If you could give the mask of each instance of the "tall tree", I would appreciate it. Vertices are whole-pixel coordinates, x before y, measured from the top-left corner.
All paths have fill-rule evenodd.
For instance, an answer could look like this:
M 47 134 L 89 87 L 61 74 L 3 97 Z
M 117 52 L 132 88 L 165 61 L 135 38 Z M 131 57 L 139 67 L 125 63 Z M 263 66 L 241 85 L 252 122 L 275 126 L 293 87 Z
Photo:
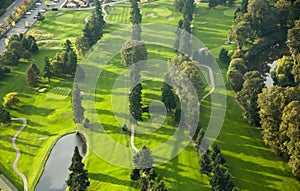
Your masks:
M 234 59 L 230 62 L 227 73 L 227 78 L 230 85 L 232 89 L 236 92 L 240 91 L 242 89 L 244 80 L 243 81 L 243 76 L 246 71 L 247 73 L 247 68 L 245 64 L 243 59 L 239 58 L 235 58 L 237 59 Z
M 173 111 L 172 110 L 176 108 L 176 98 L 171 86 L 164 82 L 163 85 L 162 92 L 162 96 L 161 101 L 165 104 L 166 108 L 169 113 Z
M 287 44 L 289 48 L 291 54 L 295 56 L 300 53 L 300 40 L 299 42 L 300 36 L 300 19 L 295 21 L 295 26 L 292 28 L 288 30 L 287 40 Z
M 88 39 L 84 36 L 79 36 L 81 37 L 77 37 L 75 42 L 75 46 L 77 51 L 79 54 L 84 56 L 86 54 L 90 47 L 89 44 Z
M 81 93 L 80 95 L 80 90 L 76 84 L 75 87 L 72 93 L 72 104 L 74 120 L 75 123 L 81 123 L 83 121 L 84 117 L 84 109 L 81 102 L 82 100 Z
M 224 169 L 225 168 L 220 165 L 216 165 L 218 166 L 214 166 L 213 170 L 212 168 L 212 173 L 213 175 L 211 179 L 210 178 L 210 183 L 214 191 L 232 191 L 234 187 L 234 184 L 231 178 L 231 176 L 228 171 Z
M 152 151 L 145 146 L 143 146 L 141 150 L 133 157 L 133 161 L 136 169 L 141 169 L 144 173 L 148 174 L 153 166 L 153 160 L 151 152 Z
M 293 86 L 295 85 L 294 78 L 292 71 L 294 63 L 292 59 L 286 56 L 284 56 L 280 59 L 279 59 L 276 65 L 274 70 L 271 71 L 271 75 L 275 85 L 278 85 L 284 87 L 289 86 Z
M 5 124 L 10 124 L 11 117 L 9 112 L 5 109 L 1 107 L 0 108 L 0 123 Z
M 245 112 L 244 114 L 247 119 L 248 119 L 248 123 L 254 126 L 258 126 L 260 124 L 260 120 L 258 112 L 259 112 L 259 108 L 257 102 L 258 96 L 262 91 L 262 90 L 265 86 L 264 81 L 265 83 L 265 80 L 258 71 L 252 71 L 245 73 L 243 80 L 244 79 L 243 87 L 240 92 L 237 93 L 236 97 L 238 101 L 243 108 Z
M 66 181 L 67 185 L 68 186 L 70 191 L 86 191 L 88 186 L 90 185 L 90 182 L 88 180 L 88 174 L 87 170 L 84 169 L 84 165 L 82 162 L 82 158 L 80 154 L 77 145 L 74 150 L 74 153 L 72 158 L 72 162 L 69 168 L 70 173 L 69 176 L 68 180 Z
M 44 71 L 43 77 L 48 79 L 48 82 L 50 82 L 53 75 L 52 68 L 48 57 L 45 57 L 44 60 L 44 68 L 43 73 Z
M 283 141 L 281 145 L 281 150 L 289 155 L 290 157 L 289 163 L 292 169 L 293 174 L 298 177 L 300 177 L 300 123 L 300 102 L 298 101 L 291 101 L 284 109 L 282 115 L 282 122 L 280 126 L 279 132 L 282 140 Z
M 211 160 L 209 157 L 209 151 L 207 150 L 201 157 L 199 161 L 200 169 L 200 173 L 203 174 L 209 175 L 209 173 L 210 173 L 212 169 Z
M 39 79 L 40 72 L 36 65 L 33 63 L 27 68 L 26 73 L 26 79 L 29 86 L 33 87 L 37 86 Z

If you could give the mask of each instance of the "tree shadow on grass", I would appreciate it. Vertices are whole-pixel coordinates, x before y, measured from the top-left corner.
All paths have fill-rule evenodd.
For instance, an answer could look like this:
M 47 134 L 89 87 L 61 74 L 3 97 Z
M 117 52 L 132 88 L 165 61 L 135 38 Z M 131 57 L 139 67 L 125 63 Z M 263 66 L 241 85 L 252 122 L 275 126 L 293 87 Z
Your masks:
M 25 114 L 29 114 L 38 113 L 39 116 L 47 116 L 54 112 L 56 110 L 52 109 L 44 108 L 37 107 L 33 105 L 21 105 L 20 107 L 16 108 L 12 108 L 12 110 L 15 110 L 19 112 L 20 113 Z
M 115 177 L 104 174 L 98 173 L 88 173 L 89 178 L 95 180 L 103 182 L 107 182 L 113 184 L 128 186 L 129 186 L 133 183 L 131 181 L 127 180 L 122 180 Z M 129 178 L 129 175 L 128 176 Z
M 244 186 L 243 189 L 248 189 L 250 190 L 255 187 L 256 190 L 271 190 L 269 191 L 279 190 L 274 188 L 275 185 L 274 182 L 279 182 L 282 180 L 274 177 L 274 175 L 279 174 L 281 175 L 282 173 L 280 169 L 276 169 L 271 167 L 263 166 L 234 157 L 228 156 L 226 156 L 226 159 L 229 159 L 232 164 L 235 164 L 235 167 L 231 169 L 233 170 L 228 170 L 232 171 L 233 175 L 238 174 L 237 181 L 238 182 L 244 182 L 239 184 L 241 184 Z M 270 186 L 272 186 L 273 185 L 272 189 Z

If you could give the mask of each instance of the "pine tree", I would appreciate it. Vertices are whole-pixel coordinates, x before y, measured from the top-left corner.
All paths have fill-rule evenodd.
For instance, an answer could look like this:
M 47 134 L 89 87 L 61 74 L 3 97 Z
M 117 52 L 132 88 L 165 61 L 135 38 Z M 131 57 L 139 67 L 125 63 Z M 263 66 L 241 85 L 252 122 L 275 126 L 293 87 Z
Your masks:
M 44 71 L 43 69 L 44 74 L 43 77 L 48 79 L 48 82 L 50 82 L 53 75 L 52 70 L 49 59 L 50 58 L 46 57 L 44 59 Z
M 205 131 L 201 128 L 198 134 L 196 141 L 196 147 L 197 153 L 199 153 L 201 148 L 200 149 L 202 141 L 205 134 Z
M 153 166 L 153 160 L 151 152 L 152 151 L 145 146 L 143 146 L 143 148 L 133 157 L 133 161 L 136 169 L 141 169 L 144 173 L 148 174 L 149 172 Z
M 218 154 L 222 153 L 221 152 L 216 143 L 215 145 L 214 143 L 212 152 L 211 156 L 213 161 L 215 161 L 216 158 Z
M 38 83 L 39 79 L 39 76 L 40 72 L 36 65 L 33 62 L 28 68 L 26 71 L 26 78 L 28 85 L 32 87 L 36 87 Z
M 209 157 L 209 151 L 206 151 L 201 157 L 199 161 L 200 169 L 200 173 L 202 174 L 204 174 L 208 175 L 211 171 L 212 170 L 211 161 Z
M 72 93 L 72 104 L 74 120 L 75 123 L 81 123 L 83 121 L 84 117 L 84 109 L 81 102 L 82 100 L 80 93 L 80 90 L 76 84 L 75 87 Z
M 169 113 L 174 109 L 176 108 L 176 98 L 171 86 L 164 82 L 163 84 L 162 93 L 162 99 L 161 101 L 165 104 L 166 108 Z
M 141 98 L 142 91 L 142 87 L 141 83 L 138 83 L 132 90 L 129 97 L 129 106 L 130 112 L 135 121 L 142 120 L 142 96 Z
M 1 107 L 0 108 L 0 123 L 6 124 L 10 124 L 11 117 L 9 112 L 5 109 Z
M 130 175 L 131 180 L 136 181 L 140 179 L 140 170 L 135 168 L 136 169 L 133 169 Z
M 90 182 L 88 180 L 88 174 L 87 170 L 84 169 L 84 165 L 82 162 L 82 158 L 80 154 L 77 145 L 74 150 L 74 153 L 72 158 L 72 162 L 69 168 L 70 173 L 69 176 L 68 180 L 66 182 L 68 187 L 69 186 L 69 191 L 86 191 L 88 186 L 90 185 Z

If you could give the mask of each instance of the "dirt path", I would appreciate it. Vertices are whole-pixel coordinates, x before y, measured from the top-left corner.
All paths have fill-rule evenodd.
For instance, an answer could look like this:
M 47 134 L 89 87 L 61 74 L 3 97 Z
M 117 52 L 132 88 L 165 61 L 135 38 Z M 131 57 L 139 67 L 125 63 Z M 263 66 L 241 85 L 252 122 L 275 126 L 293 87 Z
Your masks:
M 27 124 L 27 122 L 25 118 L 13 118 L 10 120 L 17 121 L 22 121 L 23 123 L 22 127 L 21 127 L 13 137 L 12 140 L 12 144 L 16 152 L 16 158 L 13 164 L 13 168 L 14 170 L 22 179 L 24 187 L 24 191 L 28 191 L 28 183 L 26 178 L 24 174 L 17 168 L 17 164 L 20 158 L 21 154 L 19 149 L 16 144 L 16 140 L 18 136 L 26 126 Z

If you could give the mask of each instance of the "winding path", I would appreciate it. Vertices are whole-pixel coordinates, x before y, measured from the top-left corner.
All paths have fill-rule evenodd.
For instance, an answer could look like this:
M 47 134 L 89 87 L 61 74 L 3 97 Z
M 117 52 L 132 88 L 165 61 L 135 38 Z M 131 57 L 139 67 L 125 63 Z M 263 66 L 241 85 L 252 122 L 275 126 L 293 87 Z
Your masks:
M 22 179 L 24 187 L 24 191 L 28 191 L 28 183 L 26 178 L 24 174 L 17 168 L 17 164 L 20 158 L 21 154 L 19 149 L 16 144 L 16 140 L 18 136 L 26 126 L 27 124 L 27 120 L 24 118 L 13 118 L 10 120 L 17 121 L 22 121 L 23 123 L 22 127 L 21 127 L 13 137 L 12 140 L 12 144 L 16 152 L 16 158 L 13 164 L 13 168 L 14 170 Z
M 131 146 L 135 153 L 139 153 L 139 151 L 135 145 L 134 144 L 134 129 L 135 127 L 132 123 L 131 128 L 131 141 L 130 139 Z
M 202 97 L 201 101 L 202 101 L 207 97 L 213 93 L 215 89 L 215 83 L 214 79 L 213 72 L 210 66 L 205 65 L 201 64 L 198 65 L 206 68 L 207 68 L 209 73 L 210 85 L 211 90 L 204 96 Z

